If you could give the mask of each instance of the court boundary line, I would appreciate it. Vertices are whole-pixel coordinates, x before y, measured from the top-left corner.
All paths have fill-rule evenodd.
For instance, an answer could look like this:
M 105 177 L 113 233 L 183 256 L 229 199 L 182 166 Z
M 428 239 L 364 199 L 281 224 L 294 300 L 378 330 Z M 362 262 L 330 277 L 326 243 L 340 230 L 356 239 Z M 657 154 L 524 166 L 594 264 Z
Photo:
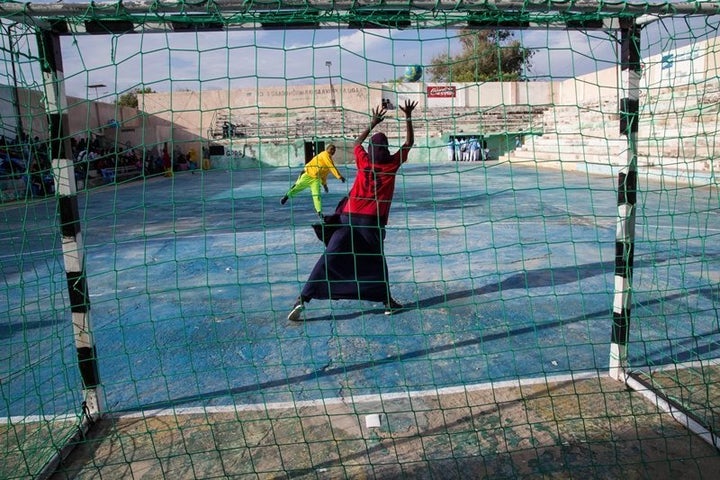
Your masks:
M 585 372 L 484 383 L 435 389 L 410 391 L 341 397 L 293 402 L 275 402 L 244 404 L 212 407 L 191 407 L 167 408 L 118 413 L 110 413 L 100 414 L 107 418 L 120 419 L 154 417 L 172 415 L 192 415 L 214 413 L 218 414 L 269 410 L 281 410 L 338 405 L 369 403 L 437 396 L 441 396 L 506 388 L 519 388 L 526 386 L 600 378 L 604 376 L 600 371 L 587 371 Z M 19 416 L 0 419 L 0 425 L 10 423 L 28 423 L 40 421 L 60 421 L 72 419 L 80 419 L 82 415 L 65 414 L 57 416 Z
M 631 371 L 625 373 L 625 379 L 624 383 L 633 391 L 639 394 L 652 404 L 662 411 L 668 414 L 678 423 L 699 437 L 708 444 L 720 452 L 720 437 L 714 433 L 712 427 L 707 424 L 700 419 L 690 411 L 679 403 L 656 389 L 648 382 L 643 379 L 636 373 Z
M 417 398 L 458 394 L 507 388 L 520 388 L 527 386 L 600 378 L 607 376 L 599 370 L 574 373 L 464 385 L 433 389 L 362 395 L 298 401 L 257 403 L 210 407 L 188 407 L 155 409 L 117 413 L 108 413 L 100 414 L 106 417 L 116 419 L 141 418 L 171 415 L 192 415 L 212 413 L 233 413 L 247 411 L 280 410 L 337 405 L 358 404 Z M 80 413 L 76 414 L 68 413 L 54 416 L 32 415 L 0 418 L 0 425 L 45 422 L 79 420 L 84 416 Z M 720 365 L 720 360 L 709 359 L 676 364 L 658 365 L 651 369 L 658 371 L 703 367 L 705 365 L 716 366 Z M 661 402 L 649 397 L 644 392 L 647 388 L 631 388 L 646 397 L 655 405 L 661 406 Z M 642 372 L 642 367 L 634 367 L 633 370 Z M 673 414 L 673 409 L 662 408 L 669 413 Z M 681 422 L 686 426 L 688 422 Z

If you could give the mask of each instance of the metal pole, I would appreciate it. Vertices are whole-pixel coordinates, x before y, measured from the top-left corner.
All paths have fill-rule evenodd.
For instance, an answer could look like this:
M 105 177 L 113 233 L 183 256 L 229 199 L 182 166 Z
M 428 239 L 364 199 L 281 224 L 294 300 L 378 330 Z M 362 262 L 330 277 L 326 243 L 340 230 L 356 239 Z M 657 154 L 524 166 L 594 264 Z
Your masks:
M 46 96 L 46 110 L 48 115 L 52 161 L 56 177 L 59 220 L 63 254 L 78 363 L 84 390 L 84 399 L 80 407 L 84 423 L 92 423 L 102 410 L 102 399 L 96 350 L 90 319 L 90 304 L 84 258 L 84 248 L 74 177 L 74 170 L 71 156 L 67 101 L 65 94 L 60 39 L 59 34 L 51 31 L 39 31 L 38 36 L 38 50 L 42 60 L 41 65 Z
M 107 85 L 101 83 L 99 84 L 91 84 L 86 87 L 90 89 L 94 89 L 95 93 L 95 97 L 93 102 L 95 107 L 96 119 L 96 126 L 95 130 L 99 131 L 101 124 L 99 115 L 100 115 L 98 103 L 99 94 L 98 89 L 107 87 Z
M 521 0 L 463 0 L 461 13 L 468 12 L 500 11 L 513 12 L 546 12 L 550 11 L 587 13 L 606 12 L 620 12 L 638 15 L 667 15 L 669 10 L 676 15 L 714 15 L 720 13 L 720 6 L 715 2 L 658 2 L 654 3 L 604 2 L 596 0 L 569 2 L 565 0 L 550 0 L 539 2 L 529 2 Z M 91 1 L 62 3 L 63 2 L 48 3 L 34 2 L 29 9 L 26 2 L 0 2 L 0 15 L 8 17 L 14 16 L 32 18 L 61 18 L 80 17 L 93 7 Z M 159 2 L 152 0 L 139 0 L 139 1 L 119 3 L 113 8 L 95 12 L 101 17 L 116 18 L 123 15 L 146 15 L 150 12 L 156 15 L 175 13 L 208 13 L 208 8 L 204 2 Z M 309 10 L 326 11 L 346 15 L 358 6 L 357 0 L 288 0 L 283 3 L 282 10 L 288 14 L 300 14 Z M 382 2 L 384 9 L 394 11 L 439 12 L 454 13 L 459 11 L 457 0 L 386 0 Z M 277 11 L 279 2 L 249 2 L 245 0 L 214 0 L 212 11 L 230 13 L 242 18 L 239 14 L 251 16 L 258 14 Z
M 624 381 L 627 365 L 627 345 L 629 337 L 630 320 L 632 307 L 632 282 L 634 250 L 637 191 L 637 146 L 641 68 L 640 55 L 640 27 L 631 19 L 621 24 L 621 82 L 622 96 L 620 102 L 620 133 L 626 136 L 628 145 L 627 151 L 626 166 L 618 175 L 618 197 L 617 202 L 618 212 L 615 251 L 615 292 L 613 306 L 613 322 L 611 338 L 610 375 L 614 379 Z
M 17 76 L 15 60 L 15 51 L 13 45 L 13 39 L 12 30 L 14 26 L 19 25 L 15 23 L 7 26 L 7 36 L 9 44 L 13 87 L 12 90 L 14 106 L 17 115 L 16 130 L 16 136 L 21 142 L 24 137 L 24 128 L 22 118 L 21 106 L 19 97 L 19 93 L 17 81 Z M 18 45 L 16 41 L 14 45 Z
M 332 62 L 330 61 L 326 61 L 326 66 L 328 67 L 329 81 L 331 99 L 331 103 L 333 110 L 336 110 L 336 101 L 334 88 L 332 82 L 332 77 L 331 70 Z

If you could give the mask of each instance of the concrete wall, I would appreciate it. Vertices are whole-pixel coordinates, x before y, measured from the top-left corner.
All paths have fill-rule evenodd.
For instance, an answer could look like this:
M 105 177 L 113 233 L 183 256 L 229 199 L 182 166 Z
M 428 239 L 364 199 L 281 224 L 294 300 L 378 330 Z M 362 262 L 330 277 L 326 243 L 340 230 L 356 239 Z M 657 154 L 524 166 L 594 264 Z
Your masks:
M 208 130 L 216 128 L 215 119 L 220 115 L 232 116 L 239 121 L 245 121 L 249 123 L 276 122 L 301 109 L 328 109 L 332 108 L 329 84 L 314 86 L 293 86 L 286 88 L 271 87 L 258 89 L 250 88 L 227 91 L 206 91 L 196 92 L 188 91 L 145 94 L 139 97 L 139 108 L 151 116 L 162 119 L 194 135 L 208 137 Z M 334 86 L 336 103 L 349 110 L 366 111 L 371 104 L 380 104 L 382 91 L 351 84 L 350 85 Z
M 227 91 L 175 92 L 144 94 L 141 98 L 139 107 L 148 114 L 165 120 L 193 134 L 206 136 L 208 129 L 214 128 L 214 120 L 218 113 L 231 114 L 235 118 L 252 122 L 271 122 L 284 119 L 306 111 L 328 110 L 332 108 L 331 90 L 327 83 L 313 86 L 288 86 L 287 89 L 272 87 L 258 89 L 250 88 Z M 349 83 L 334 85 L 336 104 L 344 110 L 366 114 L 373 107 L 381 104 L 383 97 L 391 100 L 394 105 L 401 105 L 406 99 L 418 101 L 420 110 L 442 107 L 487 107 L 512 104 L 546 105 L 552 102 L 552 82 L 538 82 L 529 87 L 526 83 L 508 82 L 491 82 L 479 84 L 460 83 L 452 84 L 455 89 L 455 96 L 429 99 L 427 92 L 428 87 L 449 86 L 445 84 L 416 82 L 417 83 L 393 84 L 374 83 L 366 86 Z
M 204 142 L 196 135 L 178 125 L 174 125 L 160 116 L 153 116 L 134 108 L 118 106 L 114 104 L 67 96 L 68 129 L 70 136 L 78 139 L 97 135 L 107 144 L 143 146 L 149 149 L 166 141 L 174 141 L 184 152 L 193 146 L 198 152 Z M 31 138 L 38 137 L 43 141 L 48 139 L 48 120 L 44 105 L 44 96 L 41 92 L 19 88 L 18 93 L 20 109 L 20 121 L 24 130 Z M 0 103 L 5 135 L 9 139 L 14 139 L 18 119 L 14 112 L 14 104 L 4 100 L 5 96 L 10 95 L 12 88 L 4 87 L 0 93 L 3 97 Z M 185 112 L 179 111 L 177 115 L 182 116 Z
M 14 96 L 12 87 L 0 85 L 0 135 L 8 139 L 11 139 L 15 137 L 17 133 L 17 127 L 18 121 L 16 113 Z
M 487 82 L 479 84 L 473 83 L 457 83 L 417 82 L 404 84 L 381 84 L 382 98 L 388 98 L 396 105 L 400 104 L 406 99 L 417 101 L 421 109 L 445 108 L 451 107 L 460 108 L 489 108 L 501 105 L 548 105 L 552 103 L 553 82 Z
M 641 94 L 647 105 L 652 103 L 652 97 L 661 95 L 676 88 L 693 88 L 699 91 L 705 90 L 709 86 L 712 90 L 712 84 L 717 83 L 720 76 L 720 38 L 712 38 L 708 40 L 699 42 L 658 54 L 642 60 L 643 68 L 640 84 Z M 619 83 L 621 73 L 619 67 L 611 67 L 571 79 L 555 83 L 547 82 L 554 89 L 552 100 L 555 105 L 581 105 L 617 102 Z
M 617 114 L 619 69 L 612 67 L 560 82 L 492 82 L 479 84 L 405 83 L 376 83 L 365 85 L 344 81 L 331 84 L 293 85 L 286 87 L 247 88 L 228 91 L 186 91 L 146 94 L 139 97 L 140 109 L 119 108 L 112 104 L 68 97 L 69 126 L 71 135 L 80 138 L 91 132 L 102 135 L 107 141 L 150 148 L 167 143 L 184 151 L 194 148 L 199 151 L 206 145 L 223 114 L 256 125 L 255 135 L 225 143 L 233 158 L 244 158 L 262 152 L 263 162 L 276 165 L 291 165 L 302 160 L 302 139 L 287 139 L 292 122 L 304 119 L 317 127 L 309 132 L 310 137 L 323 136 L 320 116 L 326 123 L 355 122 L 340 135 L 326 139 L 341 145 L 352 140 L 358 129 L 368 118 L 370 109 L 386 99 L 396 106 L 408 99 L 419 101 L 418 120 L 435 109 L 446 109 L 450 115 L 459 113 L 455 109 L 485 109 L 496 106 L 533 105 L 598 109 L 606 113 Z M 669 138 L 678 138 L 683 121 L 660 125 L 657 119 L 661 113 L 668 117 L 687 119 L 691 112 L 681 112 L 685 105 L 679 99 L 682 89 L 695 91 L 696 96 L 718 88 L 720 51 L 718 39 L 712 39 L 645 59 L 641 88 L 641 133 L 661 145 Z M 47 121 L 40 92 L 19 90 L 23 126 L 30 135 L 47 139 Z M 419 129 L 416 136 L 418 146 L 425 146 L 428 153 L 422 153 L 423 158 L 442 158 L 443 139 L 436 132 Z M 271 125 L 280 126 L 277 139 L 260 141 L 257 137 Z M 402 124 L 394 125 L 390 116 L 386 124 L 395 139 L 404 137 Z M 704 143 L 713 143 L 717 128 L 712 125 Z M 444 89 L 445 94 L 430 94 Z M 668 100 L 674 91 L 677 98 Z M 6 87 L 2 98 L 8 97 Z
M 597 105 L 605 102 L 614 104 L 617 111 L 619 68 L 611 67 L 574 78 L 555 83 L 552 99 L 553 104 L 559 106 L 581 106 L 593 104 Z

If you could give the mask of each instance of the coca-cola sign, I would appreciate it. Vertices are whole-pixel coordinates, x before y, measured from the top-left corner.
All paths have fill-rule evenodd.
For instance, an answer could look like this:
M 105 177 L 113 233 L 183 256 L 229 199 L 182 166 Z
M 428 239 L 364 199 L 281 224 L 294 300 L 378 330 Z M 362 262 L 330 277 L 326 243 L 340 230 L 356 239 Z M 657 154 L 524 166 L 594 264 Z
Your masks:
M 454 98 L 456 95 L 456 86 L 427 86 L 427 98 Z

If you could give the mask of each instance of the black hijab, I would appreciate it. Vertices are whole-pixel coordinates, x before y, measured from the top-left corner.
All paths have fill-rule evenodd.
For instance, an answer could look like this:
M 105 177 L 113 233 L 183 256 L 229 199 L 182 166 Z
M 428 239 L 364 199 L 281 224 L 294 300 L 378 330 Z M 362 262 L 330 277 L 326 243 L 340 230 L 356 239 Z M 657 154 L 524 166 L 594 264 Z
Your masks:
M 389 163 L 391 157 L 388 146 L 388 139 L 384 133 L 378 132 L 371 137 L 370 144 L 370 158 L 372 162 L 380 164 Z

